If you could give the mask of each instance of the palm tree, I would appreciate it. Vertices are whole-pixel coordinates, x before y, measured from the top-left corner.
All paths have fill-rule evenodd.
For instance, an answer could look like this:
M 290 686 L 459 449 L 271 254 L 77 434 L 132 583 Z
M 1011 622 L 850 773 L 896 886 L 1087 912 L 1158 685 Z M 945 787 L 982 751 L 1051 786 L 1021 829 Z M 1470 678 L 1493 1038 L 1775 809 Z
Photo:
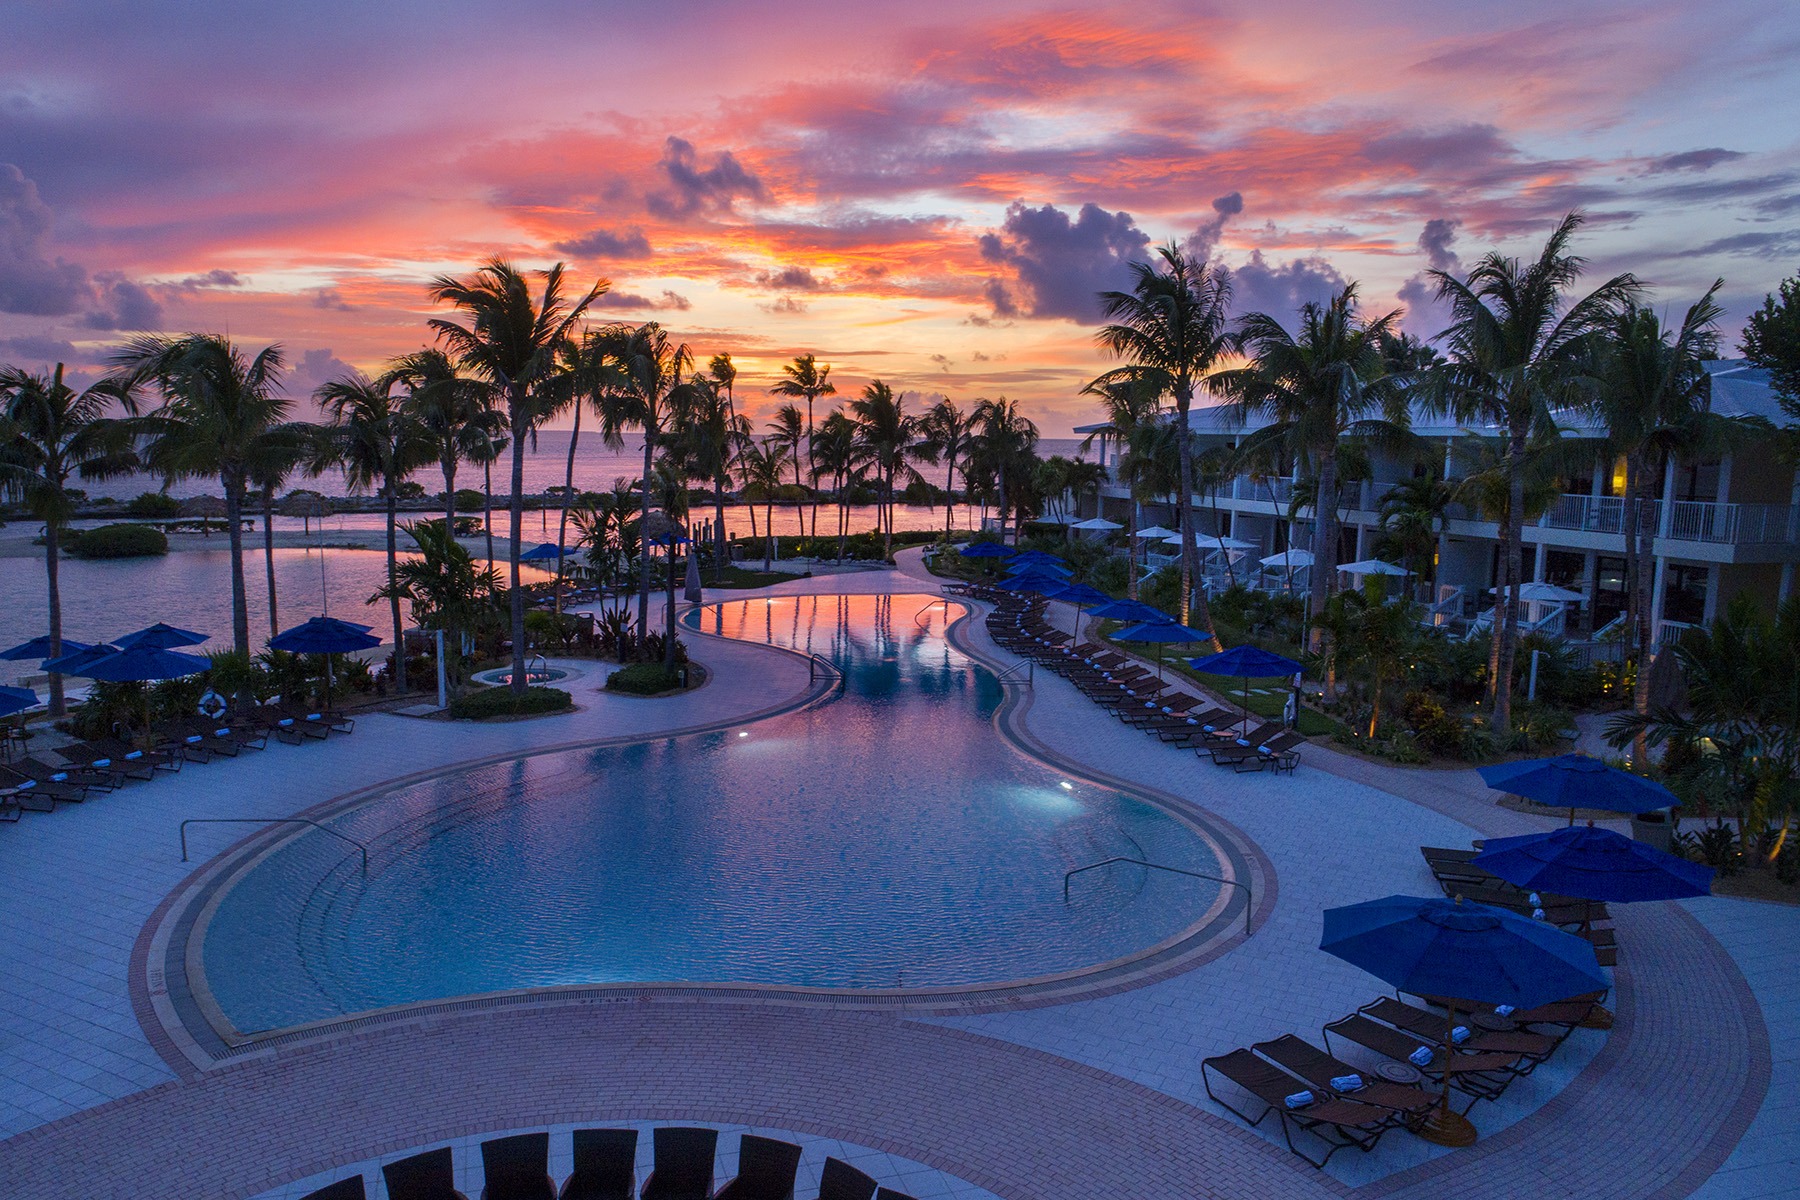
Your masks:
M 410 522 L 401 527 L 413 540 L 418 553 L 390 566 L 390 581 L 370 598 L 372 602 L 385 599 L 396 608 L 403 597 L 411 603 L 414 621 L 422 628 L 445 631 L 446 675 L 453 681 L 460 681 L 461 645 L 455 633 L 474 629 L 493 614 L 500 582 L 498 571 L 491 564 L 477 569 L 469 552 L 456 541 L 449 525 L 441 528 L 434 522 Z
M 708 377 L 716 389 L 724 394 L 727 417 L 734 425 L 737 415 L 735 410 L 734 393 L 734 386 L 738 371 L 729 353 L 722 353 L 713 356 L 708 363 Z
M 1373 740 L 1378 734 L 1384 690 L 1401 675 L 1401 667 L 1416 645 L 1419 635 L 1416 610 L 1409 602 L 1387 602 L 1359 591 L 1346 591 L 1331 597 L 1313 622 L 1328 627 L 1331 665 L 1327 677 L 1333 681 L 1339 671 L 1361 667 L 1369 686 L 1370 712 L 1364 735 Z
M 494 426 L 490 428 L 479 428 L 473 432 L 466 454 L 470 461 L 481 466 L 483 473 L 483 527 L 485 538 L 485 559 L 491 563 L 495 561 L 492 515 L 493 508 L 492 467 L 509 446 L 510 441 L 504 431 L 505 417 L 493 409 Z
M 1456 494 L 1455 486 L 1440 480 L 1433 471 L 1396 483 L 1380 498 L 1378 512 L 1383 549 L 1377 552 L 1391 553 L 1426 585 L 1426 596 L 1435 593 L 1438 539 Z
M 145 420 L 153 436 L 144 450 L 145 461 L 168 480 L 189 477 L 218 477 L 224 493 L 230 545 L 234 650 L 244 657 L 250 654 L 242 527 L 244 503 L 255 465 L 276 448 L 309 442 L 311 427 L 286 421 L 291 403 L 279 390 L 284 361 L 279 345 L 270 345 L 248 360 L 230 340 L 220 335 L 188 334 L 175 337 L 143 337 L 132 340 L 113 358 L 115 384 L 132 390 L 153 383 L 161 392 L 165 403 Z
M 1193 398 L 1230 347 L 1227 320 L 1230 290 L 1229 276 L 1185 255 L 1172 243 L 1158 250 L 1161 264 L 1133 263 L 1134 285 L 1132 292 L 1104 291 L 1099 298 L 1111 321 L 1096 337 L 1101 348 L 1126 362 L 1094 381 L 1099 386 L 1130 381 L 1156 395 L 1173 397 L 1179 431 L 1181 552 L 1181 606 L 1187 623 L 1212 635 L 1215 648 L 1218 644 L 1204 594 L 1193 587 L 1198 568 L 1193 501 L 1192 445 L 1189 418 Z
M 274 440 L 265 439 L 249 466 L 250 483 L 260 494 L 266 581 L 268 591 L 269 625 L 271 637 L 280 631 L 274 551 L 273 524 L 276 493 L 285 483 L 290 474 L 300 466 L 309 453 L 309 447 L 284 439 Z
M 686 343 L 672 343 L 661 325 L 651 322 L 637 328 L 611 327 L 606 333 L 613 365 L 611 385 L 600 395 L 602 434 L 610 447 L 621 447 L 623 430 L 636 425 L 644 435 L 644 471 L 641 480 L 641 512 L 646 518 L 651 510 L 651 494 L 654 483 L 656 450 L 673 402 L 672 394 L 682 387 L 692 366 L 692 354 Z M 647 632 L 648 608 L 651 579 L 650 539 L 642 538 L 640 548 L 638 627 L 641 635 Z
M 481 450 L 501 432 L 501 416 L 491 405 L 487 387 L 479 381 L 458 374 L 450 358 L 439 349 L 425 349 L 394 359 L 386 372 L 408 391 L 402 406 L 431 447 L 444 479 L 446 527 L 454 531 L 456 478 L 461 461 L 477 461 Z
M 911 482 L 920 478 L 911 461 L 919 457 L 918 418 L 904 412 L 904 399 L 878 378 L 867 385 L 860 396 L 850 403 L 850 414 L 857 427 L 857 441 L 882 481 L 883 489 L 882 527 L 884 559 L 892 560 L 895 484 L 897 478 L 903 475 Z
M 860 478 L 862 469 L 866 462 L 866 454 L 858 439 L 856 423 L 840 410 L 834 410 L 821 422 L 815 444 L 818 455 L 818 470 L 831 476 L 836 512 L 837 559 L 841 562 L 845 554 L 849 523 L 848 486 Z
M 978 429 L 970 460 L 980 473 L 992 480 L 1000 517 L 1000 540 L 1004 543 L 1010 506 L 1024 488 L 1036 463 L 1035 449 L 1039 436 L 1037 426 L 1019 412 L 1016 403 L 1001 397 L 995 400 L 978 399 L 974 413 Z
M 768 572 L 772 567 L 771 550 L 773 539 L 773 507 L 776 494 L 781 486 L 786 462 L 786 455 L 768 444 L 746 438 L 741 443 L 736 459 L 737 471 L 743 486 L 745 503 L 752 506 L 759 495 L 764 501 L 766 531 L 764 572 Z
M 1269 423 L 1245 439 L 1242 449 L 1252 451 L 1257 443 L 1279 443 L 1310 466 L 1314 484 L 1312 549 L 1307 615 L 1320 615 L 1337 563 L 1336 517 L 1340 451 L 1344 438 L 1373 439 L 1393 444 L 1404 441 L 1409 418 L 1397 376 L 1386 373 L 1381 345 L 1400 315 L 1397 311 L 1366 322 L 1356 312 L 1357 284 L 1349 282 L 1324 305 L 1309 301 L 1299 312 L 1299 335 L 1291 334 L 1273 315 L 1257 312 L 1242 317 L 1234 344 L 1252 358 L 1248 366 L 1215 374 L 1212 385 L 1231 401 L 1239 420 L 1264 417 Z M 1326 631 L 1311 625 L 1311 648 L 1316 651 Z
M 945 534 L 949 537 L 953 528 L 953 512 L 955 504 L 955 480 L 958 464 L 965 460 L 975 436 L 975 418 L 973 412 L 965 414 L 950 398 L 944 397 L 920 418 L 919 431 L 932 460 L 942 463 L 946 469 L 946 513 Z
M 416 471 L 434 460 L 435 445 L 394 391 L 400 380 L 390 373 L 375 381 L 359 373 L 327 382 L 316 390 L 315 398 L 332 420 L 317 466 L 340 465 L 352 492 L 378 490 L 385 500 L 386 520 L 387 586 L 384 591 L 389 598 L 395 645 L 395 684 L 398 691 L 407 692 L 406 652 L 398 586 L 397 519 L 398 485 Z M 454 543 L 454 522 L 445 526 L 445 537 Z
M 62 654 L 62 619 L 59 570 L 62 529 L 72 517 L 76 499 L 68 485 L 72 475 L 91 480 L 129 473 L 138 466 L 132 416 L 137 406 L 129 392 L 106 380 L 79 392 L 64 383 L 64 367 L 58 363 L 50 379 L 9 366 L 0 368 L 0 494 L 24 504 L 34 519 L 44 522 L 45 566 L 48 596 L 50 658 Z M 62 675 L 50 675 L 50 714 L 61 718 L 66 710 Z M 129 416 L 122 418 L 107 415 L 115 403 Z
M 1172 422 L 1144 421 L 1130 426 L 1122 436 L 1120 453 L 1115 468 L 1119 479 L 1127 486 L 1131 500 L 1131 543 L 1128 549 L 1128 596 L 1137 599 L 1140 579 L 1137 563 L 1139 514 L 1143 505 L 1173 495 L 1180 486 L 1180 457 L 1177 428 Z
M 807 536 L 805 513 L 806 498 L 800 449 L 803 442 L 808 446 L 806 469 L 813 469 L 816 465 L 810 419 L 804 422 L 797 407 L 791 404 L 781 406 L 768 426 L 768 441 L 771 448 L 784 454 L 792 463 L 797 492 L 795 497 L 798 534 L 802 539 Z M 816 507 L 813 532 L 816 537 Z
M 1431 407 L 1504 430 L 1511 497 L 1500 530 L 1502 604 L 1498 604 L 1490 655 L 1490 682 L 1495 729 L 1504 735 L 1510 728 L 1512 675 L 1516 651 L 1518 588 L 1522 581 L 1522 525 L 1527 455 L 1534 431 L 1554 424 L 1553 412 L 1580 402 L 1590 382 L 1583 365 L 1589 343 L 1640 290 L 1632 274 L 1619 274 L 1571 304 L 1566 297 L 1585 267 L 1585 260 L 1568 252 L 1569 243 L 1584 218 L 1572 212 L 1556 227 L 1537 258 L 1528 264 L 1490 251 L 1462 281 L 1439 269 L 1429 272 L 1438 287 L 1437 298 L 1451 306 L 1452 323 L 1443 335 L 1448 361 L 1421 377 L 1421 394 Z
M 1608 430 L 1609 448 L 1624 460 L 1627 555 L 1627 613 L 1638 669 L 1634 705 L 1638 713 L 1648 712 L 1651 673 L 1647 666 L 1655 645 L 1651 619 L 1651 578 L 1656 524 L 1650 499 L 1670 459 L 1698 454 L 1730 440 L 1738 427 L 1731 419 L 1709 412 L 1709 381 L 1703 363 L 1717 354 L 1717 322 L 1723 311 L 1714 299 L 1724 283 L 1720 279 L 1690 308 L 1673 336 L 1653 310 L 1629 302 L 1614 315 L 1598 350 L 1596 410 Z M 1633 745 L 1633 762 L 1644 764 L 1649 746 L 1642 732 Z
M 1125 380 L 1103 385 L 1089 383 L 1082 392 L 1100 397 L 1107 420 L 1105 429 L 1087 436 L 1079 447 L 1085 455 L 1097 440 L 1111 436 L 1117 449 L 1115 471 L 1122 481 L 1129 483 L 1124 473 L 1126 448 L 1138 428 L 1156 420 L 1160 412 L 1161 396 L 1157 391 L 1141 386 L 1137 380 Z M 1127 547 L 1128 589 L 1130 597 L 1136 599 L 1138 539 L 1136 535 L 1141 519 L 1141 501 L 1134 487 L 1128 512 Z
M 710 376 L 695 376 L 672 394 L 672 424 L 677 434 L 673 450 L 685 477 L 706 482 L 712 488 L 714 503 L 714 557 L 715 581 L 722 582 L 726 563 L 725 508 L 731 481 L 731 468 L 740 441 L 733 419 L 727 395 L 716 382 L 716 373 Z
M 489 260 L 466 280 L 441 275 L 429 291 L 434 302 L 447 302 L 468 316 L 467 325 L 436 317 L 428 323 L 460 369 L 488 385 L 506 408 L 512 449 L 510 574 L 511 630 L 513 655 L 512 688 L 521 695 L 527 686 L 525 663 L 524 594 L 519 582 L 523 513 L 523 463 L 526 438 L 546 416 L 555 399 L 560 354 L 586 310 L 609 286 L 603 279 L 572 304 L 563 297 L 563 264 L 533 274 L 542 281 L 541 293 L 534 297 L 525 275 L 503 259 Z
M 813 407 L 815 399 L 836 393 L 836 388 L 830 381 L 830 365 L 819 365 L 811 353 L 794 358 L 792 362 L 783 366 L 784 377 L 770 387 L 771 394 L 805 399 L 807 407 L 806 422 L 809 473 L 817 477 L 814 447 Z M 814 497 L 812 534 L 816 539 L 817 496 Z

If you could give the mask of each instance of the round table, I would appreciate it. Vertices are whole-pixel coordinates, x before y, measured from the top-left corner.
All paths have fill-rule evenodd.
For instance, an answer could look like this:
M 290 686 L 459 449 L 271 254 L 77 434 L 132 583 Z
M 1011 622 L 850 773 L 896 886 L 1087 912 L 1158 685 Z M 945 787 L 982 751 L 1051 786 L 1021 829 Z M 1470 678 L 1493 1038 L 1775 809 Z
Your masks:
M 1388 1082 L 1405 1085 L 1417 1085 L 1425 1078 L 1418 1069 L 1409 1064 L 1393 1061 L 1378 1065 L 1373 1072 Z

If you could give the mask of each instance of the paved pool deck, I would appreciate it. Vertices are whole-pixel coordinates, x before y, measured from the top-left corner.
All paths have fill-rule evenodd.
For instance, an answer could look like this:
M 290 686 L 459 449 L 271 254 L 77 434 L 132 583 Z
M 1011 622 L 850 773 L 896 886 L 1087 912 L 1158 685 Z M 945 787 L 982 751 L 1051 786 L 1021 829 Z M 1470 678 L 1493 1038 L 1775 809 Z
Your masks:
M 705 638 L 695 652 L 716 671 L 706 688 L 658 701 L 604 695 L 595 665 L 572 684 L 582 711 L 544 720 L 474 727 L 394 716 L 363 717 L 354 735 L 218 762 L 0 830 L 0 1194 L 12 1197 L 282 1196 L 425 1146 L 452 1144 L 466 1173 L 482 1135 L 601 1122 L 689 1121 L 792 1132 L 818 1153 L 878 1156 L 920 1197 L 1265 1196 L 1785 1196 L 1800 1191 L 1800 910 L 1727 898 L 1622 908 L 1615 1029 L 1579 1032 L 1548 1065 L 1472 1115 L 1484 1137 L 1473 1149 L 1445 1153 L 1395 1133 L 1368 1157 L 1347 1151 L 1317 1172 L 1210 1103 L 1199 1086 L 1200 1058 L 1290 1031 L 1316 1039 L 1319 1026 L 1381 993 L 1379 983 L 1316 949 L 1321 909 L 1392 892 L 1433 892 L 1416 846 L 1541 829 L 1545 822 L 1497 807 L 1471 772 L 1401 771 L 1311 747 L 1293 776 L 1232 775 L 1103 717 L 1063 681 L 1041 674 L 1003 722 L 1017 744 L 1079 775 L 1154 789 L 1237 829 L 1270 864 L 1255 935 L 1178 974 L 1095 998 L 970 1015 L 923 1016 L 672 998 L 453 1008 L 197 1067 L 144 1029 L 145 997 L 131 987 L 146 922 L 197 866 L 245 836 L 237 826 L 193 826 L 191 863 L 180 862 L 176 834 L 183 818 L 294 815 L 353 790 L 474 760 L 584 742 L 731 724 L 799 701 L 813 684 L 802 660 L 764 647 Z M 912 551 L 896 571 L 797 579 L 756 594 L 937 590 Z M 973 620 L 956 631 L 969 653 L 1008 664 Z

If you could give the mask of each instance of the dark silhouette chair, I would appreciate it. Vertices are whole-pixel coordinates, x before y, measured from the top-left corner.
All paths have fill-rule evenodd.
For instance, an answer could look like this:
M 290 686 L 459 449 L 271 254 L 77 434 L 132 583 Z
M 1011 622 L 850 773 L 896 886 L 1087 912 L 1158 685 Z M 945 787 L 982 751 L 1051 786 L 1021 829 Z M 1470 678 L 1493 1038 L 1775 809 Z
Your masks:
M 388 1164 L 382 1168 L 389 1200 L 468 1200 L 455 1188 L 453 1155 L 449 1146 L 438 1150 L 430 1151 Z
M 639 1133 L 634 1129 L 585 1129 L 573 1131 L 574 1170 L 561 1189 L 560 1200 L 632 1200 L 636 1190 L 636 1150 Z
M 717 1130 L 692 1127 L 660 1127 L 653 1130 L 654 1166 L 640 1193 L 641 1200 L 707 1200 L 711 1196 L 717 1137 Z
M 366 1200 L 366 1192 L 363 1178 L 358 1175 L 331 1184 L 308 1194 L 300 1200 Z
M 714 1200 L 792 1200 L 802 1148 L 792 1143 L 744 1133 L 740 1140 L 738 1175 L 714 1193 Z
M 818 1200 L 872 1200 L 877 1188 L 877 1183 L 873 1178 L 835 1157 L 828 1157 L 821 1172 Z
M 549 1133 L 542 1132 L 517 1135 L 483 1142 L 481 1148 L 484 1170 L 484 1187 L 481 1200 L 555 1200 L 556 1190 L 548 1172 Z

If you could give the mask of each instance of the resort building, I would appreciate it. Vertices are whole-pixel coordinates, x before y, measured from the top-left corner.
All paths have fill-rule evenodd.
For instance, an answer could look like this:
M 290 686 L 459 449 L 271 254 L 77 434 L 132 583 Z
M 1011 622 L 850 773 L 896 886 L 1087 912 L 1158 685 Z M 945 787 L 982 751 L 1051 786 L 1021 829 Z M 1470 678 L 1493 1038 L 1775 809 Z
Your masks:
M 1718 616 L 1733 597 L 1746 592 L 1772 607 L 1793 593 L 1800 554 L 1800 471 L 1782 463 L 1767 445 L 1753 440 L 1713 456 L 1669 462 L 1644 516 L 1655 528 L 1652 620 L 1659 645 Z M 1606 448 L 1606 430 L 1591 414 L 1572 411 L 1560 416 L 1564 438 L 1592 448 L 1586 464 L 1559 477 L 1559 494 L 1526 521 L 1523 533 L 1524 577 L 1582 597 L 1579 601 L 1551 598 L 1527 603 L 1523 627 L 1577 641 L 1608 645 L 1625 612 L 1627 533 L 1624 467 Z M 1299 473 L 1292 465 L 1286 474 L 1236 475 L 1195 491 L 1201 533 L 1247 545 L 1205 552 L 1203 566 L 1209 590 L 1240 583 L 1274 589 L 1304 587 L 1306 567 L 1262 566 L 1261 559 L 1310 544 L 1310 508 L 1292 504 Z M 1382 531 L 1382 501 L 1400 482 L 1432 472 L 1454 484 L 1489 454 L 1499 432 L 1415 410 L 1410 427 L 1422 444 L 1416 457 L 1371 450 L 1366 473 L 1345 482 L 1340 492 L 1340 564 L 1374 558 Z M 1501 565 L 1498 523 L 1469 503 L 1458 501 L 1443 511 L 1433 580 L 1412 581 L 1432 623 L 1458 633 L 1485 627 Z M 1769 385 L 1767 373 L 1734 359 L 1708 363 L 1712 412 L 1789 423 Z M 1263 423 L 1242 421 L 1223 406 L 1196 407 L 1189 417 L 1201 450 L 1235 446 Z M 1102 514 L 1125 523 L 1132 503 L 1127 487 L 1115 479 L 1101 488 Z M 1175 497 L 1139 504 L 1139 525 L 1177 526 Z M 1096 437 L 1103 466 L 1116 467 L 1120 447 L 1108 425 L 1092 423 L 1075 432 Z M 1174 563 L 1174 546 L 1145 557 L 1152 570 Z

